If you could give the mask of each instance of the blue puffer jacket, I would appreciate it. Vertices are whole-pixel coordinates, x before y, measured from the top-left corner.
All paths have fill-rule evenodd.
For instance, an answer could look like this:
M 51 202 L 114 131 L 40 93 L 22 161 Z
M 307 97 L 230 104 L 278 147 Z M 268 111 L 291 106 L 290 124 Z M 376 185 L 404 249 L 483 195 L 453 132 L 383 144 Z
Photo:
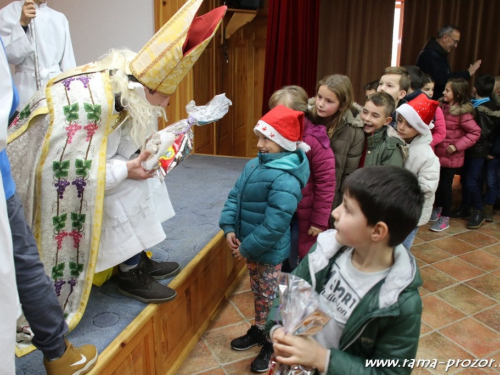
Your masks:
M 259 154 L 258 158 L 250 160 L 229 194 L 221 215 L 219 224 L 225 235 L 231 232 L 235 232 L 237 238 L 241 241 L 240 252 L 243 257 L 251 261 L 267 264 L 276 265 L 281 263 L 288 258 L 290 249 L 290 222 L 299 202 L 302 197 L 301 190 L 307 183 L 309 176 L 309 163 L 303 151 L 299 150 L 294 152 Z

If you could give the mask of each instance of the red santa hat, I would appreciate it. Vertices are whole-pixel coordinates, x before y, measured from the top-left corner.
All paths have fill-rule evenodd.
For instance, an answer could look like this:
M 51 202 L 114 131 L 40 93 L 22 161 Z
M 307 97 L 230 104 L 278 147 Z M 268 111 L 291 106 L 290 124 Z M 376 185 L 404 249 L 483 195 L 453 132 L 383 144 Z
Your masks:
M 290 151 L 294 151 L 298 148 L 306 152 L 310 150 L 310 148 L 306 143 L 302 142 L 304 123 L 304 113 L 300 111 L 296 111 L 282 105 L 278 105 L 263 116 L 258 122 L 254 129 L 255 133 L 259 132 L 280 146 L 285 150 Z
M 427 95 L 422 93 L 414 99 L 402 105 L 396 109 L 396 112 L 404 117 L 411 126 L 421 134 L 425 134 L 435 127 L 432 121 L 434 117 L 436 109 L 439 104 L 437 101 L 429 99 Z

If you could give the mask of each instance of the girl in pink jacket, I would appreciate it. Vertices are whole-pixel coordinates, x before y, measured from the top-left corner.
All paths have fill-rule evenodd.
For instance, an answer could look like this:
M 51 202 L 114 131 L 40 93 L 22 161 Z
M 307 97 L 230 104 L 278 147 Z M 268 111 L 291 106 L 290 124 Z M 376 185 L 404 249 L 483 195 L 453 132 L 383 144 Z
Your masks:
M 310 168 L 310 176 L 306 186 L 302 190 L 302 199 L 299 203 L 291 225 L 292 235 L 289 261 L 283 263 L 283 271 L 291 271 L 297 266 L 301 259 L 305 257 L 316 240 L 318 234 L 327 229 L 335 192 L 336 181 L 335 170 L 335 160 L 333 152 L 330 146 L 330 140 L 324 126 L 314 124 L 304 117 L 304 126 L 303 141 L 312 148 L 306 153 Z M 269 108 L 271 109 L 280 104 L 298 111 L 308 113 L 308 96 L 304 89 L 299 86 L 286 86 L 274 92 L 269 101 Z
M 441 105 L 445 119 L 446 125 L 446 136 L 444 140 L 435 146 L 435 152 L 439 159 L 441 165 L 440 174 L 440 179 L 436 195 L 434 207 L 430 221 L 435 221 L 430 229 L 433 231 L 442 231 L 449 228 L 449 219 L 452 202 L 452 186 L 453 180 L 458 168 L 462 167 L 464 163 L 464 151 L 474 145 L 480 137 L 481 132 L 480 128 L 476 123 L 473 116 L 474 112 L 473 106 L 470 100 L 471 91 L 468 82 L 462 78 L 452 78 L 446 84 Z

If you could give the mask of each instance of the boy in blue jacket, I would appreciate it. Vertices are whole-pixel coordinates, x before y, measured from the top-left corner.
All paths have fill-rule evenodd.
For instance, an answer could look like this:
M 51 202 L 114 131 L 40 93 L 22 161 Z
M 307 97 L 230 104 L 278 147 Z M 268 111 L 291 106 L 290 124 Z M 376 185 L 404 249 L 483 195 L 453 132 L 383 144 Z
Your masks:
M 322 330 L 312 337 L 287 335 L 278 323 L 278 298 L 270 311 L 266 327 L 273 341 L 277 361 L 286 365 L 297 364 L 315 367 L 320 373 L 349 375 L 372 374 L 410 374 L 417 350 L 419 340 L 422 303 L 418 290 L 422 282 L 415 259 L 401 243 L 417 224 L 421 215 L 424 198 L 416 176 L 408 170 L 393 166 L 376 166 L 359 169 L 346 180 L 342 204 L 332 212 L 336 229 L 321 233 L 316 244 L 293 273 L 309 282 L 320 296 L 320 303 L 326 311 L 332 311 L 331 319 Z M 392 366 L 380 367 L 370 366 L 367 360 L 394 360 Z
M 255 126 L 254 131 L 258 138 L 257 146 L 259 150 L 258 157 L 248 162 L 229 195 L 222 212 L 219 224 L 225 235 L 229 248 L 236 259 L 246 259 L 255 303 L 255 323 L 244 336 L 232 340 L 231 347 L 235 350 L 246 350 L 256 345 L 261 345 L 262 349 L 251 365 L 252 372 L 266 372 L 273 349 L 271 341 L 266 340 L 264 329 L 269 309 L 276 295 L 277 282 L 282 262 L 288 258 L 290 249 L 290 221 L 302 197 L 301 192 L 309 179 L 309 165 L 304 151 L 309 147 L 302 142 L 304 113 L 279 105 L 267 113 Z

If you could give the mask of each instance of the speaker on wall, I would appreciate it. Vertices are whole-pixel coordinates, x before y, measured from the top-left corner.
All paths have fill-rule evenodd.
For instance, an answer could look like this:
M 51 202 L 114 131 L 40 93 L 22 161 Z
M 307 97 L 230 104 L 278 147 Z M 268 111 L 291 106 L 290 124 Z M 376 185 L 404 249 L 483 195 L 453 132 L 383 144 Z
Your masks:
M 223 0 L 221 5 L 225 5 L 229 7 L 227 8 L 245 9 L 249 9 L 253 10 L 258 9 L 261 7 L 261 0 Z

